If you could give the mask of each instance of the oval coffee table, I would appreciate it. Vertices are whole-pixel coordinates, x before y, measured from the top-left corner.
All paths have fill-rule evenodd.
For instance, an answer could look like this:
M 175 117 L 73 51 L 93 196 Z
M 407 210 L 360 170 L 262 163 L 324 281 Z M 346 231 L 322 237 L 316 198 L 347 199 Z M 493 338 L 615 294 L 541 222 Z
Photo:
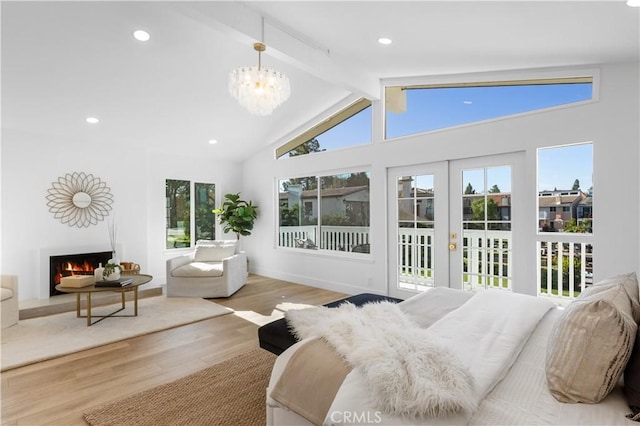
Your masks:
M 153 276 L 144 274 L 126 275 L 122 277 L 130 278 L 134 281 L 130 284 L 122 287 L 97 287 L 94 285 L 83 287 L 62 287 L 60 284 L 55 286 L 56 290 L 66 293 L 76 293 L 76 310 L 78 318 L 87 318 L 87 326 L 90 326 L 108 317 L 118 316 L 123 317 L 138 316 L 138 287 L 151 281 Z M 117 292 L 121 293 L 121 299 L 122 307 L 108 315 L 92 315 L 91 311 L 92 307 L 91 297 L 92 293 L 107 292 Z M 133 315 L 115 315 L 125 309 L 125 294 L 133 291 L 134 311 Z M 86 315 L 81 315 L 81 295 L 86 293 Z M 92 318 L 99 318 L 99 319 L 92 322 Z

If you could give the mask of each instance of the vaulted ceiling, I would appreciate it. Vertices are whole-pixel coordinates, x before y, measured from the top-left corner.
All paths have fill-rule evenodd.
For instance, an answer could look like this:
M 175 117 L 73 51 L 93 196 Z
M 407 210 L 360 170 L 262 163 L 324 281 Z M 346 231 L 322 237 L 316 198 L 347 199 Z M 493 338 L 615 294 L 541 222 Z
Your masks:
M 44 143 L 51 139 L 108 143 L 118 148 L 169 149 L 217 159 L 241 161 L 256 150 L 271 144 L 352 94 L 375 98 L 380 96 L 379 80 L 387 78 L 639 61 L 639 8 L 627 7 L 624 1 L 472 1 L 421 1 L 181 2 L 150 1 L 136 2 L 20 2 L 2 1 L 2 128 L 15 134 L 29 134 Z M 228 94 L 227 74 L 237 66 L 257 64 L 252 42 L 264 39 L 267 46 L 262 65 L 278 69 L 290 77 L 292 97 L 268 117 L 250 115 Z M 133 39 L 132 32 L 137 29 L 147 29 L 152 39 L 145 43 Z M 87 116 L 99 117 L 100 123 L 91 126 L 84 121 Z M 387 46 L 377 43 L 378 37 L 390 37 L 394 42 Z M 217 139 L 217 145 L 208 145 L 210 139 Z

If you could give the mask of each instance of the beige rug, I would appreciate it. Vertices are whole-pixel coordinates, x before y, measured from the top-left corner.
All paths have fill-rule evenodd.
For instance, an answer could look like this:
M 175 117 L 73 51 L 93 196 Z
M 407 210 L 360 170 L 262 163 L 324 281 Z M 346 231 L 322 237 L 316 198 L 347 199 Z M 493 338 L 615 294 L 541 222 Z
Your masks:
M 124 398 L 118 401 L 92 409 L 84 413 L 85 420 L 92 426 L 108 426 L 125 425 L 129 426 L 186 425 L 219 425 L 250 426 L 266 424 L 265 393 L 276 356 L 262 349 L 256 349 L 180 379 Z
M 200 298 L 191 298 L 158 296 L 139 300 L 138 317 L 115 317 L 107 318 L 87 328 L 86 318 L 76 318 L 76 311 L 19 321 L 17 325 L 1 330 L 0 372 L 17 367 L 137 336 L 231 313 L 233 310 Z M 111 305 L 92 309 L 92 315 L 109 314 L 120 305 Z M 127 301 L 126 310 L 117 314 L 133 314 L 133 301 Z

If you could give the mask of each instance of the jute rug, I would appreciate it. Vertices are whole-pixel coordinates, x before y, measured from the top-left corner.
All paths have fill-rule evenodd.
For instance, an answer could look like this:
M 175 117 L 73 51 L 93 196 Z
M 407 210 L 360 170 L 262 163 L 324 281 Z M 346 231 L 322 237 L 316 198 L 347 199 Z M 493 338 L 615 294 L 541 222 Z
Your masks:
M 1 352 L 0 365 L 2 371 L 110 343 L 234 312 L 233 310 L 200 298 L 192 298 L 156 296 L 139 300 L 138 317 L 109 317 L 87 328 L 85 318 L 76 318 L 76 311 L 25 320 L 21 320 L 17 325 L 1 330 Z M 98 315 L 111 313 L 121 305 L 110 305 L 92 309 L 92 314 Z M 118 314 L 133 314 L 133 301 L 127 301 L 125 310 Z
M 211 426 L 215 425 L 246 426 L 264 425 L 266 422 L 265 393 L 276 356 L 262 349 L 256 349 L 172 382 L 127 397 L 115 402 L 97 407 L 84 413 L 85 420 L 92 426 L 157 426 L 166 425 Z

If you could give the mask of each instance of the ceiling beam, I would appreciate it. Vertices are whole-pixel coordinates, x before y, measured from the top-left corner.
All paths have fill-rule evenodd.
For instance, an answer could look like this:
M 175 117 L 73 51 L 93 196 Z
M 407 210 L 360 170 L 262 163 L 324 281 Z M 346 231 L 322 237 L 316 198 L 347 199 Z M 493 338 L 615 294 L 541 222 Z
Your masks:
M 181 2 L 174 3 L 176 12 L 222 33 L 241 43 L 251 46 L 254 42 L 265 40 L 268 54 L 281 61 L 304 71 L 316 77 L 370 100 L 378 100 L 380 96 L 380 80 L 369 72 L 349 62 L 327 48 L 271 18 L 239 2 L 215 1 L 217 2 L 194 2 L 187 5 Z

